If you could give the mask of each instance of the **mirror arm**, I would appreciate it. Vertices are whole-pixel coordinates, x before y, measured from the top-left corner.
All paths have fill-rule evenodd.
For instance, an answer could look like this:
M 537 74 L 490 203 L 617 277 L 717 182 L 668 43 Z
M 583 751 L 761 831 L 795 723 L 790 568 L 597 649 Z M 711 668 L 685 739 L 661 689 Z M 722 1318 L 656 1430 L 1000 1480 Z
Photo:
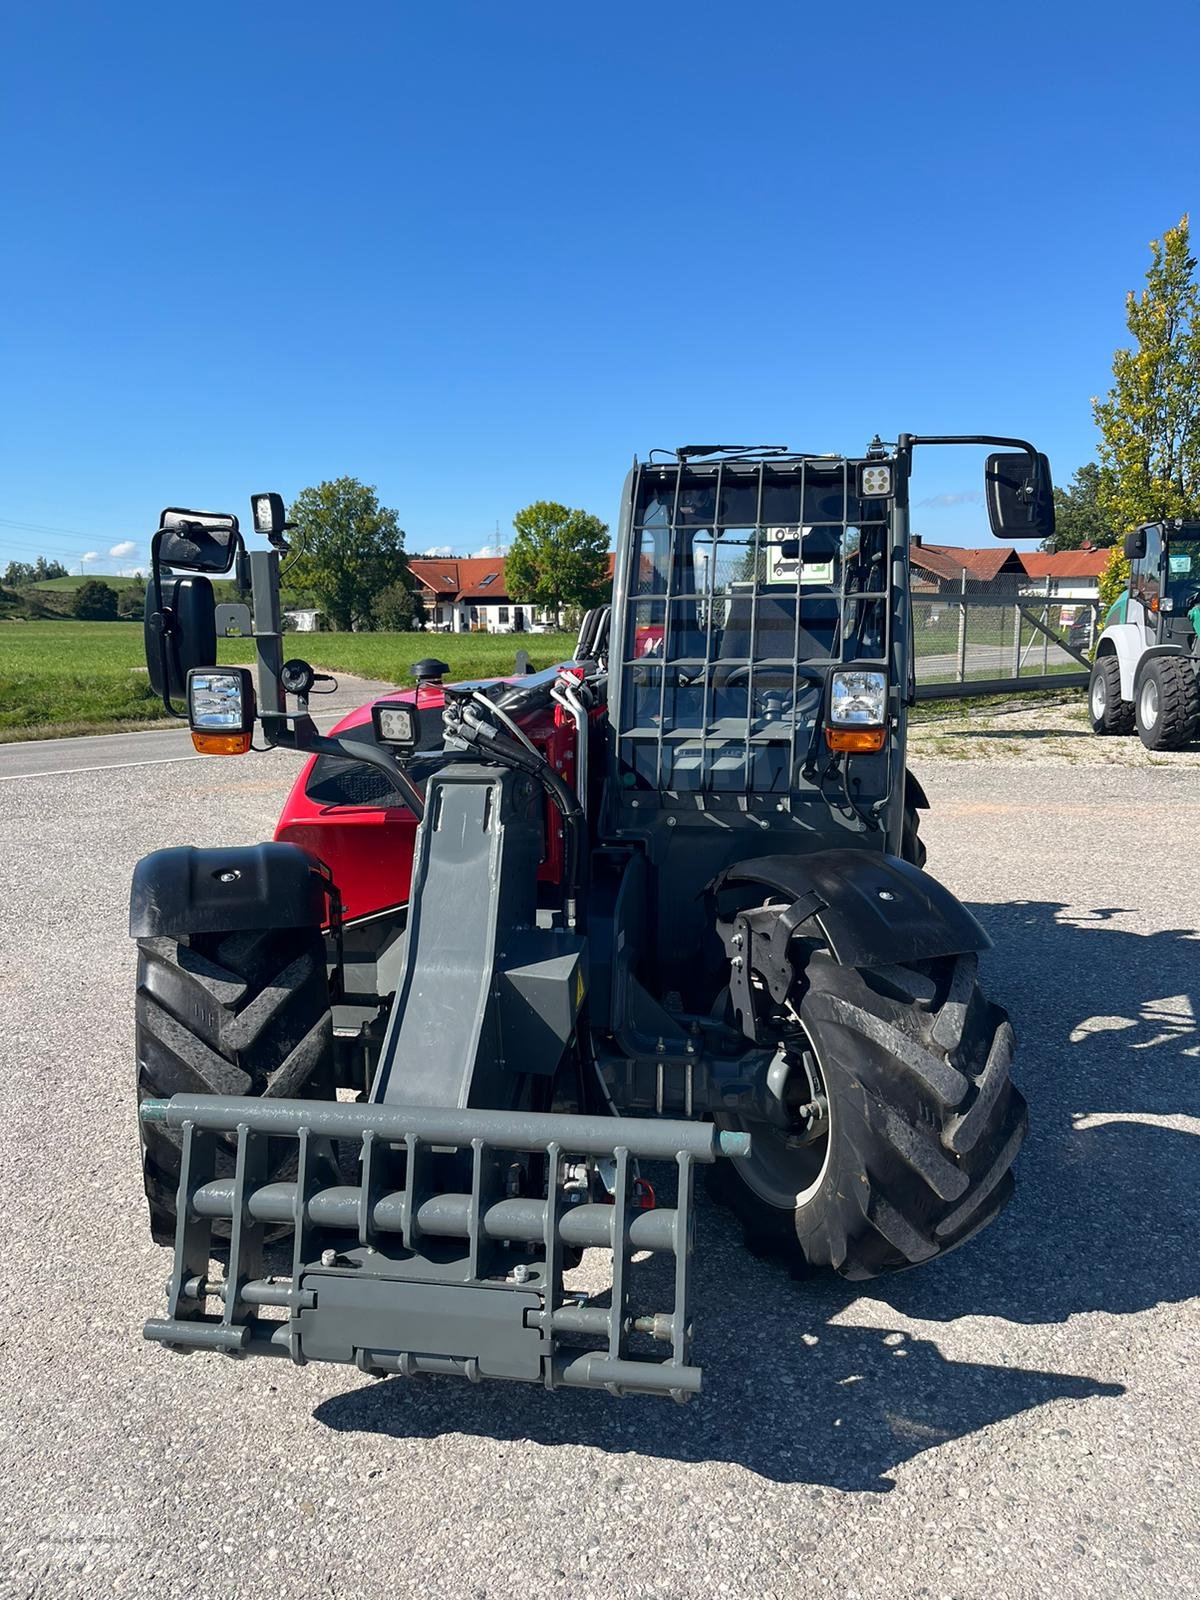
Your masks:
M 904 434 L 900 436 L 900 448 L 910 449 L 919 445 L 981 445 L 1019 450 L 1036 461 L 1038 452 L 1034 445 L 1025 440 L 1004 436 L 972 435 L 925 436 Z

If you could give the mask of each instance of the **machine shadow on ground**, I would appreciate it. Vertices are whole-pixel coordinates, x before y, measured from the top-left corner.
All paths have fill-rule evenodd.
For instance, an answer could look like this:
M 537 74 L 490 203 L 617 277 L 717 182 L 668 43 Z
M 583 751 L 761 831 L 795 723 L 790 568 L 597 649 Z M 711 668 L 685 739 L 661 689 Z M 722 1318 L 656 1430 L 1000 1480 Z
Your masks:
M 1019 1037 L 1018 1074 L 1032 1107 L 1030 1136 L 1018 1166 L 1018 1198 L 995 1226 L 944 1262 L 863 1286 L 866 1297 L 918 1321 L 989 1315 L 1020 1324 L 1057 1323 L 1080 1313 L 1130 1314 L 1200 1294 L 1200 1267 L 1189 1238 L 1200 1173 L 1200 1137 L 1135 1118 L 1200 1113 L 1200 1048 L 1193 999 L 1198 938 L 1191 929 L 1138 935 L 1114 924 L 1117 907 L 1074 913 L 1057 903 L 973 906 L 997 943 L 988 959 L 987 985 L 1012 1010 Z M 945 1359 L 930 1339 L 830 1320 L 852 1308 L 861 1291 L 837 1280 L 790 1281 L 782 1268 L 749 1258 L 729 1217 L 708 1205 L 701 1211 L 694 1305 L 706 1395 L 690 1406 L 578 1393 L 391 1380 L 336 1397 L 317 1407 L 316 1418 L 331 1428 L 413 1438 L 454 1432 L 639 1453 L 688 1462 L 733 1461 L 768 1479 L 861 1491 L 887 1491 L 892 1469 L 919 1453 L 1057 1399 L 1119 1396 L 1123 1388 L 1081 1376 Z
M 1150 1119 L 1200 1115 L 1200 1045 L 1195 996 L 1200 939 L 1192 928 L 1137 935 L 1114 923 L 1121 908 L 1069 909 L 1059 904 L 1031 902 L 972 906 L 996 943 L 985 960 L 987 985 L 1010 1008 L 1019 1039 L 1015 1075 L 1030 1103 L 1030 1134 L 1017 1166 L 1018 1193 L 1010 1209 L 982 1238 L 927 1272 L 909 1273 L 870 1285 L 873 1294 L 907 1316 L 938 1321 L 985 1314 L 1023 1323 L 1057 1323 L 1079 1313 L 1134 1314 L 1164 1302 L 1182 1302 L 1200 1294 L 1200 1262 L 1194 1248 L 1195 1196 L 1200 1185 L 1200 1136 Z

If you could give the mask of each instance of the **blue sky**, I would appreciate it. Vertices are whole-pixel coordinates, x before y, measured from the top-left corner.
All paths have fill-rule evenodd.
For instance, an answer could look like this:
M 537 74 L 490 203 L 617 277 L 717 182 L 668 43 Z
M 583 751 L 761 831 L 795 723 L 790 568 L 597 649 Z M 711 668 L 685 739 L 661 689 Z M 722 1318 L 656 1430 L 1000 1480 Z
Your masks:
M 478 549 L 506 536 L 514 510 L 536 497 L 579 503 L 613 521 L 623 473 L 634 453 L 702 438 L 858 452 L 873 432 L 1012 431 L 1038 440 L 1062 481 L 1095 450 L 1088 398 L 1108 385 L 1112 349 L 1124 339 L 1123 293 L 1143 280 L 1149 241 L 1196 204 L 1200 164 L 1196 6 L 1184 3 L 882 6 L 655 4 L 418 4 L 45 4 L 8 8 L 0 57 L 5 245 L 0 254 L 0 564 L 42 553 L 112 571 L 140 560 L 163 504 L 247 511 L 247 494 L 349 473 L 375 484 L 408 531 L 410 548 Z M 916 525 L 931 541 L 984 542 L 975 455 L 931 451 L 919 468 Z

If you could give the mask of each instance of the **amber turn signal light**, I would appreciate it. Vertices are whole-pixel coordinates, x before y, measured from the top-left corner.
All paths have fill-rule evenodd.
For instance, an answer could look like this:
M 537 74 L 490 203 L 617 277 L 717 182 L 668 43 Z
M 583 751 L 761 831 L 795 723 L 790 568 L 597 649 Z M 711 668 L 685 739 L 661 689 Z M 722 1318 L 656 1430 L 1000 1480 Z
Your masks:
M 240 755 L 248 752 L 251 747 L 252 732 L 246 732 L 227 734 L 207 733 L 193 730 L 191 736 L 194 747 L 200 754 L 219 755 Z
M 882 749 L 885 743 L 886 731 L 883 727 L 871 727 L 841 728 L 827 727 L 825 731 L 826 742 L 830 750 L 837 752 L 876 752 Z

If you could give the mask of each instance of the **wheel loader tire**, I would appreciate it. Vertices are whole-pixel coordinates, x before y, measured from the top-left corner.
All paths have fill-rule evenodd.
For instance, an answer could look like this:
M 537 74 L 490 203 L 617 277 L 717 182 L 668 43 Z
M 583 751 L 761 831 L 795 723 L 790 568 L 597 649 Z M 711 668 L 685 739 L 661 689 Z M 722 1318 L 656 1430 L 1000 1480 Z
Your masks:
M 319 929 L 301 928 L 139 940 L 136 1015 L 137 1101 L 186 1093 L 334 1098 L 333 1035 L 323 939 Z M 181 1135 L 161 1124 L 141 1125 L 143 1173 L 153 1238 L 164 1245 L 174 1243 Z M 229 1135 L 216 1163 L 218 1176 L 233 1174 L 236 1139 Z M 282 1177 L 289 1152 L 282 1141 L 272 1177 Z M 215 1233 L 228 1232 L 228 1224 L 216 1224 Z
M 1150 750 L 1177 750 L 1194 741 L 1200 731 L 1200 684 L 1191 666 L 1181 656 L 1164 656 L 1151 659 L 1146 665 L 1135 692 L 1136 724 L 1143 745 Z
M 823 1136 L 808 1146 L 762 1123 L 718 1118 L 721 1123 L 753 1134 L 749 1160 L 720 1162 L 712 1169 L 717 1196 L 742 1220 L 747 1245 L 754 1254 L 779 1256 L 795 1268 L 832 1268 L 848 1279 L 861 1280 L 928 1261 L 965 1243 L 1003 1208 L 1014 1189 L 1010 1168 L 1026 1133 L 1027 1105 L 1008 1075 L 1015 1037 L 1005 1011 L 985 999 L 977 984 L 975 955 L 875 971 L 840 967 L 824 951 L 811 958 L 798 1010 L 804 1043 L 810 1050 L 829 1109 Z
M 1120 670 L 1116 655 L 1108 654 L 1096 659 L 1092 666 L 1088 692 L 1089 715 L 1093 731 L 1100 735 L 1128 735 L 1134 732 L 1134 708 L 1132 703 L 1121 698 Z

